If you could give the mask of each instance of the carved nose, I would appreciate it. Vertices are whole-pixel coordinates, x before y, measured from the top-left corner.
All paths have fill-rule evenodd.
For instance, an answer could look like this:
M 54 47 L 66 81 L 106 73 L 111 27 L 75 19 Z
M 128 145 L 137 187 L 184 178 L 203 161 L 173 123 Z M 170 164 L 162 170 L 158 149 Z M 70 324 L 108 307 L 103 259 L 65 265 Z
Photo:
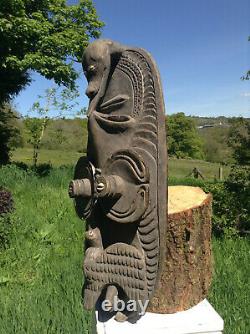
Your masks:
M 88 87 L 85 93 L 88 97 L 90 99 L 91 99 L 95 96 L 97 92 L 95 88 L 93 87 Z

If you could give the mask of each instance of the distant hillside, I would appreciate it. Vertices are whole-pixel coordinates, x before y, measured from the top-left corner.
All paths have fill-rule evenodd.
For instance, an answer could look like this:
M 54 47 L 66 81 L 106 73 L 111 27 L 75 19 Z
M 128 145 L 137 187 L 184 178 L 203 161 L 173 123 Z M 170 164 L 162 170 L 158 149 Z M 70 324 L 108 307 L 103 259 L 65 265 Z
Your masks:
M 227 145 L 228 136 L 230 129 L 230 119 L 224 116 L 214 117 L 207 117 L 187 116 L 193 119 L 197 127 L 199 134 L 203 141 L 204 147 L 205 159 L 212 162 L 231 163 L 233 162 L 232 153 L 232 149 Z
M 76 152 L 85 152 L 87 145 L 87 119 L 74 118 L 76 119 L 51 119 L 45 132 L 44 137 L 42 141 L 42 148 L 53 150 L 70 150 Z M 23 140 L 22 147 L 27 148 L 31 148 L 31 146 L 28 142 L 29 137 L 26 130 L 22 120 L 19 121 L 19 126 Z
M 235 117 L 231 117 L 220 116 L 216 117 L 208 117 L 190 116 L 186 116 L 194 120 L 197 126 L 201 126 L 208 125 L 217 126 L 226 127 L 230 126 L 230 120 Z M 250 121 L 250 118 L 244 118 L 246 119 Z
M 230 128 L 230 119 L 224 116 L 216 117 L 205 117 L 187 116 L 195 122 L 198 132 L 203 142 L 203 148 L 205 155 L 205 160 L 213 162 L 218 162 L 229 163 L 233 162 L 231 149 L 228 147 L 227 142 L 228 133 Z M 50 120 L 49 124 L 42 141 L 42 148 L 52 150 L 62 150 L 76 152 L 85 152 L 87 145 L 87 119 L 74 118 L 76 119 L 62 119 Z M 28 142 L 28 135 L 21 118 L 18 123 L 23 138 L 21 146 L 25 148 L 31 148 L 31 146 Z

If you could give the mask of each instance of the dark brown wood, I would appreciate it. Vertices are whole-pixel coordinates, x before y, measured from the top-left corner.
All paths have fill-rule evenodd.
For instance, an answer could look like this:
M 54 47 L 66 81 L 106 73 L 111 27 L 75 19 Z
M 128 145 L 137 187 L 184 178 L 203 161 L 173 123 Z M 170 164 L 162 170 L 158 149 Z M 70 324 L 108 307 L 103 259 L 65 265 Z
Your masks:
M 143 49 L 125 46 L 109 40 L 97 40 L 87 47 L 83 56 L 83 67 L 88 83 L 86 93 L 90 100 L 88 112 L 88 143 L 86 159 L 81 158 L 76 166 L 74 180 L 70 183 L 69 195 L 74 198 L 78 216 L 87 220 L 86 247 L 84 262 L 85 285 L 83 291 L 83 305 L 88 310 L 95 308 L 96 304 L 104 299 L 111 303 L 114 296 L 122 300 L 131 300 L 145 302 L 149 300 L 157 286 L 165 253 L 166 206 L 167 158 L 164 105 L 160 77 L 155 63 L 150 55 Z
M 169 200 L 168 207 L 169 211 L 168 218 L 168 225 L 165 239 L 167 251 L 165 260 L 163 264 L 159 287 L 151 301 L 147 311 L 157 313 L 172 313 L 185 310 L 197 304 L 207 296 L 209 285 L 210 287 L 212 273 L 211 266 L 211 206 L 212 198 L 211 194 L 205 194 L 200 188 L 192 187 L 177 186 L 175 187 L 169 187 Z

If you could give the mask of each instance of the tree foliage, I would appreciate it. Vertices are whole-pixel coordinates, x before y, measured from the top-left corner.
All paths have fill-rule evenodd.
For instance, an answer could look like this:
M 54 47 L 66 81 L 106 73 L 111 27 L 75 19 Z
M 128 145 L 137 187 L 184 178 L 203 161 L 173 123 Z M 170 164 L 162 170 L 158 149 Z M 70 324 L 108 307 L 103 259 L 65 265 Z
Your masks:
M 229 175 L 224 183 L 207 183 L 204 189 L 212 193 L 213 197 L 213 231 L 219 235 L 224 234 L 230 236 L 240 233 L 244 234 L 250 232 L 250 203 L 249 199 L 250 193 L 250 168 L 247 166 L 241 166 L 237 165 L 232 167 Z
M 81 0 L 75 5 L 67 5 L 67 0 L 2 0 L 0 10 L 0 37 L 1 41 L 0 50 L 0 74 L 1 78 L 0 87 L 0 103 L 7 101 L 16 94 L 30 82 L 30 70 L 36 71 L 48 79 L 54 79 L 57 84 L 62 84 L 68 86 L 73 87 L 78 74 L 73 66 L 74 62 L 81 60 L 83 49 L 87 46 L 90 39 L 99 37 L 101 27 L 104 25 L 99 20 L 91 0 Z
M 250 165 L 250 120 L 242 117 L 238 117 L 236 118 L 232 118 L 230 121 L 231 125 L 228 138 L 228 142 L 229 146 L 233 149 L 233 156 L 238 164 L 243 165 Z
M 249 80 L 250 78 L 250 69 L 249 69 L 246 74 L 241 78 L 244 80 Z M 248 40 L 250 43 L 250 37 L 249 35 Z
M 232 163 L 233 161 L 232 155 L 232 151 L 227 142 L 229 130 L 229 127 L 225 126 L 221 126 L 215 125 L 216 126 L 200 129 L 198 129 L 199 135 L 201 136 L 203 143 L 203 147 L 206 161 L 224 163 Z
M 167 132 L 168 148 L 168 152 L 170 156 L 175 156 L 178 158 L 184 158 L 188 157 L 196 159 L 203 159 L 204 155 L 202 148 L 202 142 L 197 131 L 194 121 L 190 118 L 186 117 L 184 113 L 179 113 L 167 116 Z
M 21 140 L 20 132 L 16 124 L 16 120 L 18 116 L 11 104 L 5 104 L 1 107 L 0 105 L 0 164 L 5 164 L 9 162 L 10 154 L 11 149 L 18 146 Z
M 36 169 L 37 165 L 38 157 L 45 132 L 49 123 L 52 118 L 55 119 L 55 115 L 52 115 L 52 111 L 60 115 L 57 117 L 61 117 L 67 112 L 68 116 L 71 114 L 69 114 L 74 108 L 76 114 L 76 109 L 80 103 L 75 99 L 80 96 L 77 89 L 72 90 L 67 88 L 61 89 L 53 87 L 45 90 L 44 96 L 38 96 L 38 100 L 35 102 L 31 108 L 32 113 L 39 117 L 25 117 L 24 124 L 28 133 L 28 143 L 32 144 L 33 150 L 33 165 Z M 63 131 L 59 131 L 55 134 L 58 141 L 63 141 L 64 139 L 62 132 Z M 85 113 L 85 108 L 81 108 L 78 112 L 78 114 Z

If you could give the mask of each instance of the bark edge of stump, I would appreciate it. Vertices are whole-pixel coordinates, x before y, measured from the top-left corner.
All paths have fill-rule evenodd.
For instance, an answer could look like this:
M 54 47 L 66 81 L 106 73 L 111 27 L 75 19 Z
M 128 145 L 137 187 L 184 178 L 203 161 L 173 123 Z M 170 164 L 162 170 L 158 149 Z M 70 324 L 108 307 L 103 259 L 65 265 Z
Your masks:
M 147 311 L 155 313 L 173 313 L 186 310 L 197 304 L 207 296 L 212 277 L 211 233 L 212 199 L 212 195 L 205 193 L 200 187 L 182 186 L 170 186 L 168 189 L 168 205 L 165 260 L 162 266 L 162 270 L 157 288 L 151 300 Z

